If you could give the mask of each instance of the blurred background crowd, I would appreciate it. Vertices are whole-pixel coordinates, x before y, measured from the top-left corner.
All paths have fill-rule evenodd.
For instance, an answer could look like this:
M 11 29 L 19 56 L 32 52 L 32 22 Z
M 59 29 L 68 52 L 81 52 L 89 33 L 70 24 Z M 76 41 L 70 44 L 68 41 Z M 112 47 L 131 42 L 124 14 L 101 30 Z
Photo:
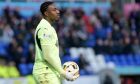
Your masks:
M 112 3 L 110 9 L 103 13 L 102 13 L 100 9 L 96 8 L 95 10 L 89 9 L 89 14 L 85 14 L 87 13 L 81 8 L 60 8 L 61 16 L 59 22 L 54 24 L 55 27 L 59 38 L 60 55 L 62 59 L 62 62 L 66 62 L 64 58 L 70 54 L 69 49 L 73 47 L 79 48 L 80 47 L 84 47 L 84 48 L 88 47 L 92 48 L 95 52 L 97 54 L 102 54 L 106 56 L 110 55 L 110 56 L 114 55 L 118 56 L 123 55 L 127 56 L 128 55 L 136 56 L 134 55 L 140 55 L 140 9 L 135 10 L 131 11 L 129 15 L 127 16 L 126 16 L 115 7 L 115 3 Z M 7 6 L 2 10 L 2 14 L 0 17 L 0 69 L 0 78 L 18 77 L 23 76 L 31 75 L 32 73 L 32 69 L 34 61 L 35 52 L 34 43 L 34 32 L 38 22 L 42 19 L 40 13 L 36 13 L 30 17 L 26 17 L 21 14 L 20 13 L 18 9 L 19 8 L 11 9 L 11 8 Z M 75 60 L 79 65 L 81 69 L 84 69 L 84 67 L 89 64 L 81 57 L 83 56 L 79 56 L 79 58 Z M 80 73 L 83 75 L 93 75 L 93 73 L 88 72 L 86 73 Z M 133 64 L 140 66 L 140 61 L 138 61 L 138 62 Z M 140 60 L 140 57 L 137 59 Z

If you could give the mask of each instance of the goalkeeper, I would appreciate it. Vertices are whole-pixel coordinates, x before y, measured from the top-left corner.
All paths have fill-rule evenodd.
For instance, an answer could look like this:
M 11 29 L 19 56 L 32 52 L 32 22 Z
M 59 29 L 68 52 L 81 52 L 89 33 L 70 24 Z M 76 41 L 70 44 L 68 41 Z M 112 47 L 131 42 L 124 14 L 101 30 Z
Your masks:
M 61 84 L 61 79 L 64 78 L 68 80 L 72 81 L 79 77 L 78 75 L 74 75 L 75 73 L 76 72 L 71 73 L 67 72 L 64 71 L 61 65 L 61 61 L 59 55 L 59 51 L 58 40 L 56 32 L 52 25 L 55 21 L 59 20 L 60 16 L 59 17 L 60 12 L 59 11 L 55 6 L 53 2 L 49 1 L 42 3 L 40 7 L 40 11 L 43 17 L 39 24 L 38 25 L 35 32 L 35 47 L 36 51 L 35 56 L 35 61 L 33 69 L 33 75 L 37 83 L 38 84 Z

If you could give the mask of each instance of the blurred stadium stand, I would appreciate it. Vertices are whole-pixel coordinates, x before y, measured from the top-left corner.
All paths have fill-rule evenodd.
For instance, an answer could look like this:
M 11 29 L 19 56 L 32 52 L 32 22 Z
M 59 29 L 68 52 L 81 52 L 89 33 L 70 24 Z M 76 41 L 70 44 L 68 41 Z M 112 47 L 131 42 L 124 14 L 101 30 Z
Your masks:
M 62 2 L 105 2 L 110 0 L 49 0 L 49 1 Z M 0 1 L 4 1 L 5 3 L 5 1 L 10 2 L 8 1 L 13 2 L 42 2 L 47 0 L 0 0 Z
M 59 22 L 55 24 L 59 39 L 60 47 L 60 55 L 63 63 L 67 61 L 73 61 L 77 62 L 80 68 L 81 79 L 72 84 L 76 84 L 80 81 L 82 81 L 85 76 L 90 77 L 94 75 L 95 81 L 104 80 L 110 80 L 103 83 L 98 84 L 120 84 L 111 82 L 110 77 L 114 79 L 111 80 L 119 80 L 117 78 L 118 74 L 121 80 L 121 84 L 140 84 L 140 34 L 140 4 L 134 4 L 135 0 L 122 0 L 114 2 L 116 0 L 55 0 L 60 8 L 61 14 L 61 18 Z M 35 84 L 31 75 L 34 61 L 34 31 L 38 22 L 41 18 L 40 14 L 38 10 L 40 4 L 42 0 L 0 0 L 0 60 L 0 78 L 10 78 L 10 82 L 11 81 L 15 80 L 17 83 L 22 84 L 23 82 L 17 80 L 24 80 L 24 79 L 18 77 L 25 77 L 31 82 L 27 84 Z M 3 83 L 6 81 L 0 80 L 0 84 L 10 84 L 12 83 Z M 89 81 L 89 79 L 84 79 L 90 82 L 89 83 L 94 81 Z M 101 75 L 101 79 L 95 79 L 100 77 Z M 13 78 L 20 78 L 16 80 Z M 36 2 L 31 4 L 30 2 Z M 24 83 L 26 84 L 27 80 Z M 21 3 L 14 3 L 19 2 Z

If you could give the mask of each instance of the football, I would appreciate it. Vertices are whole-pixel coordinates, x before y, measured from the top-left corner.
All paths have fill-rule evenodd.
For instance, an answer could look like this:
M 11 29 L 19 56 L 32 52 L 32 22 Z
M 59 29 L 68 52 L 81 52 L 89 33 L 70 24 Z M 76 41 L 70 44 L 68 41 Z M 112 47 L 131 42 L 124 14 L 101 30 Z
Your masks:
M 65 62 L 63 65 L 63 69 L 68 72 L 74 72 L 72 71 L 76 72 L 75 75 L 79 75 L 79 68 L 78 64 L 72 61 L 67 61 L 69 62 Z

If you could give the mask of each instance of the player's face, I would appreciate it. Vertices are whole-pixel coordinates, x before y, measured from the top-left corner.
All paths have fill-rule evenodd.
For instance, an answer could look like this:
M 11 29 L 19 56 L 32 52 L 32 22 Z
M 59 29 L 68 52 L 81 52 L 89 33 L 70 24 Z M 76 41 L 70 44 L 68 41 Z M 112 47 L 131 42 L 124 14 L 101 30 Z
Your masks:
M 59 11 L 53 3 L 52 6 L 51 4 L 48 8 L 48 12 L 47 10 L 48 14 L 48 17 L 53 21 L 59 20 L 60 16 L 60 12 Z

